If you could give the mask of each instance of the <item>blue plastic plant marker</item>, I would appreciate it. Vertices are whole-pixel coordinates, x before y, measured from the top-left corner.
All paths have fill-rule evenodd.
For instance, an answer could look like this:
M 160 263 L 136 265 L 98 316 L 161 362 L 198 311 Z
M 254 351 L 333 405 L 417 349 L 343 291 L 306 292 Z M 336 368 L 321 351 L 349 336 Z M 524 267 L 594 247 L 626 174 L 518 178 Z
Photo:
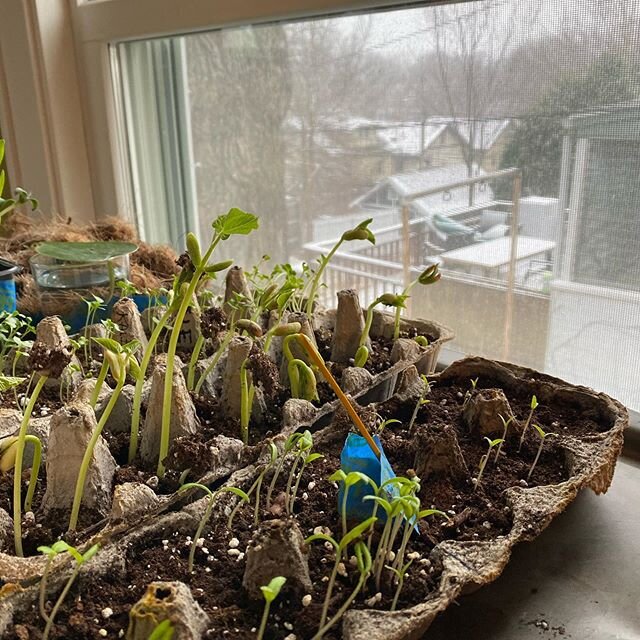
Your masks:
M 396 476 L 383 450 L 379 437 L 375 435 L 373 438 L 381 453 L 379 460 L 363 436 L 355 433 L 349 433 L 341 454 L 341 468 L 345 474 L 356 471 L 367 475 L 379 486 L 387 480 Z M 373 487 L 363 482 L 359 482 L 349 488 L 346 507 L 347 519 L 359 522 L 371 517 L 374 505 L 374 501 L 364 500 L 365 496 L 374 495 Z M 399 493 L 398 488 L 394 485 L 385 486 L 386 498 L 389 500 Z M 344 489 L 344 484 L 340 483 L 338 499 L 338 510 L 340 514 Z M 376 514 L 382 521 L 385 517 L 385 512 L 379 508 Z
M 0 280 L 0 311 L 5 311 L 10 313 L 16 310 L 16 290 L 13 278 Z

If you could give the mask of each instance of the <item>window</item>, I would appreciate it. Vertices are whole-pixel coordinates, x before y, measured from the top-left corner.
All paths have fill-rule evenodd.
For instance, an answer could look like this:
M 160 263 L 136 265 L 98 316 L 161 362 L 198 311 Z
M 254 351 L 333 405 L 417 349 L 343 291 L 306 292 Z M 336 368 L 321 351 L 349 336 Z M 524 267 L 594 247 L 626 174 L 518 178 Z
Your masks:
M 639 10 L 634 3 L 572 0 L 481 0 L 440 6 L 427 4 L 376 11 L 377 1 L 314 0 L 223 3 L 213 16 L 209 0 L 195 0 L 176 13 L 170 0 L 80 2 L 72 11 L 81 66 L 94 204 L 99 213 L 132 210 L 145 239 L 180 244 L 187 228 L 207 236 L 211 217 L 235 205 L 255 211 L 262 217 L 262 233 L 251 243 L 226 247 L 229 256 L 248 266 L 268 252 L 274 261 L 312 261 L 345 227 L 371 216 L 379 238 L 375 248 L 347 246 L 328 271 L 328 302 L 334 290 L 356 281 L 365 299 L 388 288 L 402 289 L 405 273 L 438 259 L 445 275 L 439 285 L 414 292 L 411 313 L 436 319 L 456 329 L 455 352 L 506 358 L 607 392 L 640 409 L 640 266 L 635 258 L 640 237 L 640 193 L 636 186 L 640 156 Z M 493 175 L 509 167 L 521 170 L 521 196 L 514 204 L 515 173 Z M 337 15 L 337 11 L 365 8 L 366 12 Z

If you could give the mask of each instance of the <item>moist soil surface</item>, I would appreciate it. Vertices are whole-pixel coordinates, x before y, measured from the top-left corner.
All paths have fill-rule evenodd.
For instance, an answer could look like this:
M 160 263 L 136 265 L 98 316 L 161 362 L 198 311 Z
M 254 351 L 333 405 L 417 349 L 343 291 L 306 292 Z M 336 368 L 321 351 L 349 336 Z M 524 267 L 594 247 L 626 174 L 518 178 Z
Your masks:
M 436 508 L 448 514 L 451 520 L 435 515 L 419 521 L 419 533 L 412 536 L 406 553 L 415 554 L 399 599 L 398 610 L 426 600 L 436 592 L 441 571 L 441 553 L 434 545 L 443 540 L 491 540 L 507 534 L 512 526 L 512 513 L 504 491 L 511 486 L 531 486 L 560 483 L 568 478 L 561 438 L 548 439 L 528 484 L 526 478 L 538 448 L 538 438 L 532 428 L 518 454 L 519 434 L 514 430 L 508 435 L 498 465 L 492 454 L 480 485 L 474 490 L 472 476 L 476 475 L 480 459 L 487 449 L 479 434 L 470 435 L 461 418 L 467 385 L 444 381 L 432 387 L 410 430 L 408 425 L 415 405 L 393 399 L 375 408 L 382 419 L 397 418 L 403 423 L 389 425 L 381 434 L 382 445 L 396 475 L 411 475 L 416 459 L 416 442 L 427 432 L 452 426 L 469 473 L 456 481 L 443 474 L 421 479 L 421 508 Z M 102 637 L 123 637 L 132 605 L 142 596 L 149 582 L 156 580 L 182 580 L 190 586 L 195 598 L 211 619 L 205 637 L 254 639 L 262 611 L 262 602 L 251 602 L 242 587 L 244 553 L 254 531 L 252 506 L 241 507 L 229 531 L 225 516 L 211 519 L 196 550 L 194 572 L 188 574 L 187 561 L 193 532 L 163 530 L 127 549 L 125 574 L 114 573 L 93 580 L 88 577 L 74 587 L 59 613 L 51 637 L 69 640 Z M 314 448 L 325 456 L 305 468 L 293 511 L 304 536 L 311 535 L 317 527 L 328 527 L 336 538 L 340 536 L 341 525 L 337 509 L 337 485 L 327 479 L 339 467 L 344 431 L 337 430 L 334 438 L 325 435 Z M 272 606 L 266 638 L 282 640 L 292 633 L 300 640 L 310 638 L 317 630 L 327 582 L 335 556 L 322 542 L 313 542 L 310 549 L 311 603 L 303 607 L 302 598 L 288 583 Z M 611 427 L 598 421 L 598 416 L 556 403 L 552 406 L 538 406 L 534 419 L 544 430 L 585 439 Z M 386 574 L 378 594 L 372 577 L 352 607 L 389 610 L 396 588 Z M 20 615 L 6 637 L 11 639 L 40 638 L 43 625 L 35 608 Z M 330 608 L 330 616 L 338 609 L 357 583 L 357 571 L 349 561 L 345 562 L 346 576 L 338 576 Z M 287 465 L 276 486 L 275 499 L 269 509 L 261 511 L 261 520 L 284 517 L 283 500 L 288 471 Z M 526 391 L 504 389 L 516 418 L 522 425 L 529 411 L 530 399 Z M 325 637 L 334 640 L 341 637 L 339 622 Z M 499 387 L 493 380 L 479 380 L 478 389 Z M 267 473 L 263 487 L 262 505 L 270 477 Z M 536 521 L 529 524 L 532 536 L 536 534 Z M 362 413 L 371 417 L 371 410 L 361 409 Z M 335 421 L 348 420 L 339 414 Z M 375 533 L 373 549 L 379 536 Z

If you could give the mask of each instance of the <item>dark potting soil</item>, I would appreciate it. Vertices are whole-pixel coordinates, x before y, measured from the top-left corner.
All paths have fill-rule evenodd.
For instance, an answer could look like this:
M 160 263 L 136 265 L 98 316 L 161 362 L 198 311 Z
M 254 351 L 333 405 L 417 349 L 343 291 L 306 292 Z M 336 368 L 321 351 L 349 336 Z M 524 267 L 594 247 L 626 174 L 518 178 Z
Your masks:
M 457 384 L 434 385 L 410 432 L 407 426 L 414 406 L 393 399 L 376 408 L 382 418 L 398 417 L 404 424 L 388 426 L 381 434 L 384 449 L 397 475 L 407 475 L 415 464 L 416 441 L 425 430 L 448 426 L 454 428 L 470 477 L 454 482 L 445 477 L 423 478 L 420 494 L 423 508 L 434 507 L 449 514 L 451 523 L 436 515 L 419 522 L 420 535 L 413 535 L 407 553 L 418 553 L 405 581 L 398 608 L 409 607 L 428 598 L 437 587 L 441 569 L 438 553 L 430 554 L 437 543 L 443 540 L 490 540 L 508 533 L 512 525 L 512 514 L 503 492 L 506 488 L 520 485 L 527 475 L 538 447 L 533 433 L 528 436 L 519 454 L 516 433 L 507 438 L 499 464 L 489 461 L 481 485 L 474 491 L 470 476 L 476 474 L 480 457 L 485 453 L 482 437 L 469 435 L 461 420 L 465 388 Z M 224 517 L 212 520 L 196 553 L 194 573 L 188 575 L 187 562 L 192 532 L 161 531 L 155 539 L 148 539 L 128 549 L 126 574 L 103 576 L 98 580 L 85 580 L 81 588 L 76 586 L 59 615 L 52 638 L 80 639 L 97 637 L 103 628 L 109 637 L 117 637 L 127 628 L 129 611 L 152 580 L 181 580 L 190 585 L 195 598 L 211 618 L 206 638 L 254 638 L 262 610 L 262 602 L 251 602 L 242 589 L 243 555 L 254 530 L 252 508 L 248 506 L 239 510 L 230 533 Z M 310 568 L 312 581 L 311 604 L 303 607 L 301 595 L 286 584 L 273 606 L 266 637 L 281 640 L 292 632 L 300 639 L 311 637 L 316 631 L 329 573 L 333 565 L 334 554 L 320 542 L 310 545 Z M 337 487 L 326 478 L 338 468 L 343 439 L 337 438 L 317 448 L 326 457 L 311 464 L 304 472 L 294 511 L 304 536 L 310 535 L 316 527 L 327 527 L 337 536 L 341 527 L 336 507 Z M 575 416 L 558 403 L 536 413 L 536 420 L 546 431 L 556 421 L 562 432 L 585 437 L 598 433 L 602 427 L 585 412 Z M 550 441 L 545 447 L 528 486 L 563 482 L 568 476 L 560 444 Z M 367 592 L 359 596 L 353 606 L 388 610 L 395 591 L 387 576 L 378 601 L 371 578 Z M 330 610 L 334 613 L 356 584 L 356 570 L 346 562 L 347 577 L 338 577 Z M 38 614 L 34 611 L 24 613 L 7 638 L 39 638 L 40 623 L 32 625 Z M 517 419 L 524 420 L 528 414 L 530 397 L 505 391 Z M 281 500 L 276 498 L 270 511 L 262 511 L 261 520 L 284 517 Z M 340 637 L 340 623 L 325 637 L 336 640 Z M 276 494 L 285 488 L 287 469 L 278 482 Z M 114 614 L 105 619 L 102 612 L 109 606 Z M 235 536 L 239 544 L 228 544 Z M 487 379 L 485 386 L 497 386 Z
M 381 337 L 371 338 L 372 349 L 364 368 L 372 374 L 377 374 L 387 370 L 392 365 L 391 360 L 391 353 L 394 342 L 393 340 Z M 333 334 L 332 330 L 324 328 L 314 332 L 319 353 L 327 363 L 333 375 L 339 380 L 346 365 L 338 363 L 333 363 L 330 361 L 331 351 L 331 345 Z M 399 337 L 406 338 L 414 338 L 418 335 L 415 326 L 401 332 Z M 429 343 L 434 342 L 436 338 L 430 335 L 425 336 Z M 352 360 L 348 366 L 353 366 Z

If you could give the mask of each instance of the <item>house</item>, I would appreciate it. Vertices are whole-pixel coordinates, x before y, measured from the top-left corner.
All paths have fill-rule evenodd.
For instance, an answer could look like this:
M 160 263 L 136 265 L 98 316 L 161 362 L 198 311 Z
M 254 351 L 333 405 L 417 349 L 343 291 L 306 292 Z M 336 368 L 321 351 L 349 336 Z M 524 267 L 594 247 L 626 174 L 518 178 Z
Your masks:
M 403 199 L 414 193 L 448 185 L 463 181 L 469 177 L 467 166 L 462 163 L 393 175 L 382 180 L 364 194 L 351 202 L 350 208 L 356 208 L 373 213 L 380 210 L 399 208 Z M 413 217 L 431 217 L 436 213 L 449 217 L 468 207 L 470 202 L 470 187 L 463 186 L 420 198 L 412 202 L 411 209 Z M 490 185 L 483 183 L 475 186 L 471 200 L 474 205 L 489 205 L 494 199 Z M 484 170 L 474 165 L 472 172 L 474 177 L 486 174 Z

